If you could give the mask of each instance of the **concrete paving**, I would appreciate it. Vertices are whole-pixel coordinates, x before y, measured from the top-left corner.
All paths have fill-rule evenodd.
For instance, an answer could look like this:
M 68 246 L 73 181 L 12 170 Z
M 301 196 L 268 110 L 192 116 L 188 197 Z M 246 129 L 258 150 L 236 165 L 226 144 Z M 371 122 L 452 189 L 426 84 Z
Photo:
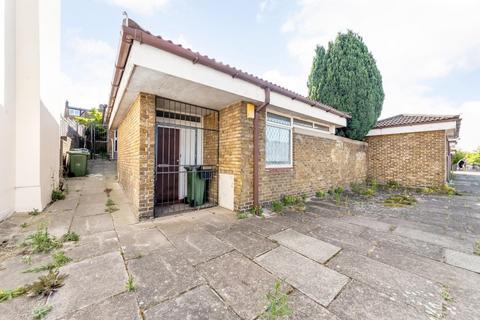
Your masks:
M 287 294 L 287 304 L 292 313 L 283 319 L 461 319 L 480 319 L 479 257 L 473 254 L 473 244 L 480 239 L 480 175 L 457 173 L 454 183 L 463 196 L 424 195 L 414 194 L 418 201 L 414 206 L 391 208 L 383 206 L 383 198 L 397 191 L 385 190 L 370 198 L 348 194 L 348 201 L 337 204 L 332 198 L 314 199 L 306 203 L 306 211 L 300 212 L 291 209 L 263 218 L 252 217 L 238 221 L 235 213 L 221 208 L 211 208 L 147 221 L 137 222 L 131 204 L 116 181 L 114 163 L 106 161 L 90 161 L 90 176 L 65 180 L 68 191 L 66 199 L 52 204 L 37 216 L 18 212 L 0 224 L 0 287 L 4 290 L 31 283 L 44 273 L 21 273 L 26 269 L 52 262 L 51 254 L 27 254 L 19 244 L 42 225 L 48 227 L 49 233 L 59 238 L 68 230 L 80 234 L 79 242 L 67 242 L 54 251 L 62 251 L 73 260 L 59 270 L 67 276 L 64 286 L 48 297 L 39 298 L 24 296 L 0 303 L 0 319 L 31 319 L 34 308 L 47 304 L 53 307 L 46 319 L 260 319 L 268 306 L 267 294 L 273 290 L 276 281 L 282 281 L 281 293 Z M 108 214 L 104 209 L 108 197 L 114 201 L 117 211 Z M 126 287 L 130 275 L 131 282 L 130 291 Z M 111 189 L 108 196 L 104 189 Z

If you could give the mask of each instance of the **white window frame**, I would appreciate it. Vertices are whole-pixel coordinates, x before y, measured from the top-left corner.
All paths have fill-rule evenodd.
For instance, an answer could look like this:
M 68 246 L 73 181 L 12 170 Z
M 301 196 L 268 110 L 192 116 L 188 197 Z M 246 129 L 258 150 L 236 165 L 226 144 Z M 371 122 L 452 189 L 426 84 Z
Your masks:
M 265 164 L 267 169 L 276 168 L 293 168 L 293 120 L 291 117 L 283 115 L 278 113 L 267 111 L 267 112 L 265 116 Z M 267 143 L 267 139 L 266 132 L 267 126 L 271 126 L 280 128 L 285 129 L 289 129 L 290 133 L 289 137 L 290 139 L 290 157 L 289 155 L 290 162 L 287 164 L 268 164 L 267 162 L 266 149 Z M 268 114 L 270 114 L 282 117 L 287 118 L 290 120 L 290 125 L 285 125 L 276 123 L 268 122 Z

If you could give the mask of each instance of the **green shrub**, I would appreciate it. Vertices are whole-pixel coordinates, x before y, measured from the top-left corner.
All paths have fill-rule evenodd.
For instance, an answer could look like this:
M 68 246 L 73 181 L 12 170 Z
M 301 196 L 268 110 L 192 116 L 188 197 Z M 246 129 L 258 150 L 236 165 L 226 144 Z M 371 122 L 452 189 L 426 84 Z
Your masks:
M 283 210 L 284 206 L 283 206 L 282 202 L 278 201 L 274 201 L 273 203 L 272 201 L 272 210 L 277 213 L 281 213 Z
M 52 189 L 51 199 L 52 201 L 63 200 L 65 199 L 65 195 L 63 191 L 59 189 L 54 189 L 53 191 Z

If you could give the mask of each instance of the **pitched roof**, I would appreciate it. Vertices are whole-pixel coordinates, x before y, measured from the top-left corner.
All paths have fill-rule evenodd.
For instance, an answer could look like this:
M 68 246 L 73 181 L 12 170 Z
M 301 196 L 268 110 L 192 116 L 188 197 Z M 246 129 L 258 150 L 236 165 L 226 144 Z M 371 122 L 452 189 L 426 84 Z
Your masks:
M 460 121 L 460 115 L 435 115 L 413 114 L 401 114 L 395 116 L 384 119 L 378 121 L 376 125 L 373 129 L 380 129 L 385 128 L 405 126 L 409 126 L 423 124 L 443 122 L 456 121 Z
M 238 78 L 263 88 L 269 88 L 272 92 L 276 92 L 283 95 L 321 109 L 344 118 L 350 118 L 349 114 L 338 110 L 334 108 L 310 99 L 290 90 L 248 73 L 227 64 L 225 64 L 207 56 L 183 47 L 159 36 L 155 36 L 143 29 L 132 19 L 127 18 L 123 20 L 122 31 L 122 37 L 117 59 L 115 69 L 108 107 L 106 120 L 109 121 L 119 86 L 133 41 L 135 40 L 190 60 L 194 63 L 198 63 L 216 70 L 230 75 L 234 78 Z

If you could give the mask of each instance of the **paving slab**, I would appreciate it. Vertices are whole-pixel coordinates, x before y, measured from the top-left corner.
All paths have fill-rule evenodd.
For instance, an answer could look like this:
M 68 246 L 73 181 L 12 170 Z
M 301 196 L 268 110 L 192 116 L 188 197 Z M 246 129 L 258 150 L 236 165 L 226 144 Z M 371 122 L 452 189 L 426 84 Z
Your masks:
M 378 320 L 382 319 L 395 320 L 408 320 L 429 319 L 427 315 L 419 313 L 416 309 L 404 303 L 400 303 L 388 296 L 377 291 L 366 285 L 354 280 L 350 282 L 334 301 L 331 304 L 328 309 L 337 315 L 342 319 L 359 319 Z
M 177 297 L 159 304 L 147 310 L 144 314 L 144 319 L 147 320 L 165 319 L 174 320 L 182 320 L 186 319 L 193 320 L 233 320 L 240 319 L 236 314 L 232 312 L 208 286 L 200 286 Z
M 0 318 L 7 320 L 32 320 L 33 316 L 33 311 L 38 307 L 44 306 L 46 302 L 46 298 L 42 297 L 32 297 L 23 296 L 15 298 L 15 299 L 0 303 Z
M 336 316 L 325 308 L 297 290 L 296 290 L 288 296 L 288 305 L 293 313 L 283 319 L 290 320 L 316 320 L 320 319 L 325 320 L 339 320 Z
M 86 319 L 91 320 L 118 320 L 122 319 L 129 320 L 140 320 L 141 318 L 136 300 L 135 294 L 131 293 L 122 293 L 97 303 L 90 305 L 67 316 L 61 318 L 60 320 L 82 320 Z M 46 320 L 52 319 L 51 317 L 47 317 Z
M 105 214 L 105 210 L 106 208 L 105 203 L 96 203 L 84 202 L 80 202 L 80 203 L 76 209 L 75 214 L 77 216 L 90 216 L 94 215 Z
M 172 244 L 168 240 L 158 229 L 154 228 L 147 229 L 136 229 L 127 231 L 123 230 L 118 232 L 119 241 L 124 254 L 125 259 L 131 259 L 140 257 L 148 254 L 160 248 L 165 247 L 172 247 Z
M 104 232 L 96 233 L 91 235 L 81 236 L 79 242 L 68 242 L 64 243 L 62 249 L 68 257 L 72 258 L 75 261 L 80 261 L 84 259 L 105 254 L 111 252 L 120 252 L 120 246 L 118 240 L 117 235 L 115 231 L 108 231 Z
M 375 242 L 378 244 L 386 244 L 386 246 L 396 248 L 419 255 L 432 259 L 439 261 L 442 261 L 443 257 L 443 250 L 441 246 L 435 244 L 414 239 L 408 237 L 404 237 L 394 233 L 390 232 L 380 232 L 370 229 L 366 229 L 359 237 L 366 239 L 371 242 Z
M 49 205 L 44 211 L 53 213 L 57 213 L 62 212 L 68 210 L 74 210 L 77 206 L 79 202 L 79 197 L 74 197 L 76 198 L 71 198 L 62 200 L 58 200 Z
M 112 218 L 110 214 L 99 214 L 101 215 L 85 216 L 86 217 L 79 216 L 75 216 L 72 222 L 71 229 L 76 231 L 80 235 L 85 235 L 102 232 L 108 231 L 112 231 L 114 230 Z
M 366 227 L 377 231 L 386 232 L 390 231 L 392 227 L 392 225 L 384 222 L 382 222 L 372 218 L 361 216 L 355 216 L 351 217 L 345 217 L 341 219 L 349 223 L 357 225 Z
M 247 219 L 246 219 L 239 222 L 240 224 L 244 224 L 249 226 L 250 230 L 263 236 L 267 237 L 271 235 L 279 232 L 283 230 L 288 229 L 286 227 L 273 221 L 272 218 L 264 218 L 252 217 Z
M 289 229 L 270 236 L 269 239 L 273 240 L 279 243 L 279 244 L 297 252 L 311 259 L 320 263 L 324 263 L 327 261 L 341 250 L 341 248 L 309 236 L 303 234 L 291 229 Z
M 450 288 L 461 288 L 475 290 L 479 289 L 478 284 L 480 281 L 480 275 L 470 271 L 461 269 L 453 266 L 424 257 L 402 250 L 382 244 L 374 249 L 368 256 L 372 259 L 376 260 L 394 267 L 420 276 L 435 282 L 441 283 Z
M 30 272 L 24 273 L 24 271 L 30 268 L 42 265 L 50 262 L 51 260 L 50 255 L 42 254 L 38 254 L 30 256 L 31 262 L 30 264 L 26 264 L 23 259 L 21 255 L 14 255 L 0 262 L 0 289 L 11 289 L 31 283 L 36 280 L 40 276 L 47 272 L 42 272 L 36 273 Z
M 278 246 L 277 244 L 270 240 L 254 232 L 250 231 L 247 225 L 241 225 L 242 230 L 240 230 L 235 226 L 230 229 L 223 230 L 213 233 L 216 237 L 227 243 L 243 254 L 252 259 L 257 256 L 262 254 Z
M 471 243 L 462 240 L 447 236 L 427 232 L 420 230 L 402 226 L 401 226 L 392 231 L 396 234 L 413 239 L 430 243 L 443 247 L 452 249 L 457 250 L 471 252 L 473 248 Z
M 448 264 L 478 273 L 480 273 L 480 256 L 477 256 L 456 251 L 455 250 L 445 249 L 445 262 Z
M 289 249 L 283 247 L 279 247 L 255 259 L 257 263 L 280 278 L 285 279 L 285 281 L 323 306 L 327 306 L 336 296 L 348 281 L 348 277 L 341 274 L 303 256 Z
M 366 284 L 378 291 L 389 296 L 396 301 L 403 302 L 415 307 L 420 311 L 434 317 L 440 317 L 442 313 L 442 301 L 441 294 L 442 288 L 437 284 L 431 281 L 418 276 L 368 258 L 345 250 L 341 252 L 326 264 L 331 268 L 356 280 Z
M 365 254 L 375 245 L 375 241 L 370 241 L 360 237 L 357 235 L 356 231 L 349 230 L 333 225 L 327 223 L 317 227 L 308 232 L 308 235 L 332 244 L 342 248 L 348 248 Z
M 204 262 L 233 250 L 233 248 L 221 241 L 210 233 L 206 231 L 199 231 L 201 232 L 185 233 L 170 238 L 176 248 L 183 253 L 185 258 L 194 265 Z
M 77 310 L 81 309 L 115 295 L 125 291 L 125 284 L 127 280 L 127 275 L 122 257 L 119 252 L 114 252 L 70 264 L 60 268 L 60 272 L 69 276 L 66 278 L 64 286 L 48 299 L 48 303 L 54 307 L 48 316 L 53 319 L 70 314 Z
M 267 303 L 266 294 L 273 289 L 276 279 L 274 276 L 244 256 L 237 252 L 233 251 L 198 266 L 199 272 L 206 278 L 208 283 L 235 312 L 244 319 L 253 319 L 264 311 Z
M 136 292 L 140 308 L 146 309 L 165 300 L 191 289 L 204 283 L 203 279 L 200 275 L 188 262 L 179 251 L 170 247 L 164 247 L 141 258 L 129 260 L 127 262 L 129 272 L 132 274 L 136 288 Z

